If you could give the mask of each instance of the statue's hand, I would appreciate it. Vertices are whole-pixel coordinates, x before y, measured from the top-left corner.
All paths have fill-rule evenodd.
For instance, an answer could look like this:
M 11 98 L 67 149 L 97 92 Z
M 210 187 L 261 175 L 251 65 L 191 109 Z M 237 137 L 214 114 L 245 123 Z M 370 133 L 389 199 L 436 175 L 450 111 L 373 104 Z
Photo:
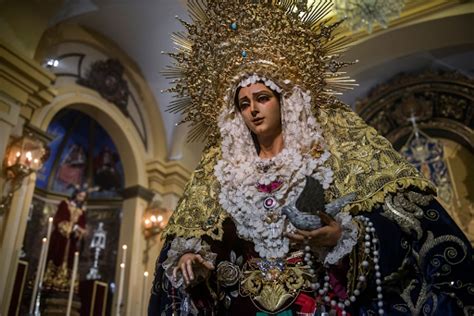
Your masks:
M 201 255 L 193 253 L 187 253 L 182 255 L 178 262 L 177 266 L 173 270 L 173 275 L 174 279 L 177 279 L 177 274 L 180 270 L 184 279 L 185 285 L 188 286 L 191 282 L 195 280 L 195 275 L 196 269 L 200 269 L 207 274 L 212 270 L 214 270 L 214 265 L 210 262 L 205 260 Z
M 86 234 L 86 230 L 77 225 L 74 225 L 74 233 L 78 239 L 81 239 Z
M 319 212 L 319 216 L 322 222 L 327 225 L 320 228 L 314 230 L 308 231 L 298 229 L 293 233 L 286 233 L 286 236 L 292 241 L 300 243 L 305 242 L 311 246 L 318 247 L 332 247 L 336 245 L 341 237 L 342 233 L 342 228 L 340 224 L 330 216 L 323 212 Z

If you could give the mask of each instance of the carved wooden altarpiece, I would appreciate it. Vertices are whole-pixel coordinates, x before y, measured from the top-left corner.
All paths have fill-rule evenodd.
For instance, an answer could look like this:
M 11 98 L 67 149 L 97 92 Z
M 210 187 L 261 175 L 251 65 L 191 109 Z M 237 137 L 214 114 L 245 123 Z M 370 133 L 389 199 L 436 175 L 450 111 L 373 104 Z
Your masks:
M 365 99 L 357 101 L 356 110 L 367 123 L 375 128 L 393 144 L 394 148 L 405 154 L 417 152 L 417 148 L 406 150 L 414 144 L 421 144 L 418 150 L 426 150 L 430 153 L 406 158 L 413 163 L 427 176 L 438 182 L 439 199 L 467 236 L 474 244 L 474 167 L 472 163 L 474 159 L 474 79 L 465 76 L 456 72 L 428 71 L 417 74 L 401 74 L 382 84 L 373 89 Z M 443 156 L 434 164 L 436 168 L 428 168 L 426 163 L 416 164 L 417 158 L 424 157 L 429 161 L 437 153 Z

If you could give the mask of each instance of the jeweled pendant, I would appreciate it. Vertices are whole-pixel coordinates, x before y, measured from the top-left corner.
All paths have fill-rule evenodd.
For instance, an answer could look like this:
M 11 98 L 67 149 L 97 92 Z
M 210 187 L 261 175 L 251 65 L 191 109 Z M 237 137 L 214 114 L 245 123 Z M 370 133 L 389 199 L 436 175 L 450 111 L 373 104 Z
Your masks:
M 264 200 L 263 205 L 266 210 L 270 210 L 275 208 L 277 206 L 277 202 L 275 198 L 273 197 L 268 197 Z

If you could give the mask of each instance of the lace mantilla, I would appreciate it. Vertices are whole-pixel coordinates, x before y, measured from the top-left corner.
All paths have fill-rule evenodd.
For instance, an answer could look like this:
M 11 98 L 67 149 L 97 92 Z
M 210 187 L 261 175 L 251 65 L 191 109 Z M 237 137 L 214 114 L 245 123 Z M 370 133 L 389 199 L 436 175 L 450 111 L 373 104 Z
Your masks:
M 240 114 L 231 106 L 220 115 L 219 125 L 222 138 L 222 157 L 215 166 L 215 175 L 221 186 L 219 201 L 223 209 L 231 215 L 236 225 L 238 234 L 243 238 L 250 240 L 255 244 L 255 249 L 262 258 L 283 258 L 289 251 L 289 240 L 282 234 L 289 229 L 281 210 L 284 205 L 297 198 L 303 189 L 306 176 L 311 176 L 320 181 L 324 189 L 327 189 L 332 181 L 332 169 L 322 166 L 330 155 L 325 146 L 321 130 L 311 112 L 311 97 L 296 86 L 289 97 L 283 97 L 281 106 L 284 143 L 286 147 L 277 155 L 270 159 L 262 159 L 258 157 L 250 134 Z M 274 190 L 260 190 L 261 186 L 271 187 L 276 184 L 279 188 Z M 275 83 L 263 78 L 258 78 L 271 88 Z M 271 210 L 263 204 L 270 198 L 273 204 Z M 248 82 L 248 78 L 242 82 Z
M 168 252 L 168 256 L 166 260 L 162 264 L 165 274 L 173 286 L 173 287 L 178 288 L 182 286 L 184 281 L 181 272 L 178 271 L 177 276 L 176 281 L 173 276 L 173 270 L 176 266 L 181 256 L 187 253 L 193 253 L 200 254 L 204 260 L 214 263 L 217 256 L 218 255 L 210 251 L 210 246 L 205 242 L 198 238 L 193 238 L 187 239 L 178 237 L 173 240 L 170 248 Z M 194 269 L 196 276 L 196 281 L 199 275 L 206 277 L 207 272 L 200 269 Z

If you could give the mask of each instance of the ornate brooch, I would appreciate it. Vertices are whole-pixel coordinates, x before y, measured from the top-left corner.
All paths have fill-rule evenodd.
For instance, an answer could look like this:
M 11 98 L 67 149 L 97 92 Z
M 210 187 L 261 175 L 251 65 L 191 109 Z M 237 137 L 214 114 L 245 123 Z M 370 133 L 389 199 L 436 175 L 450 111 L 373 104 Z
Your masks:
M 280 180 L 275 180 L 269 184 L 265 184 L 257 183 L 256 186 L 258 191 L 269 195 L 264 199 L 263 204 L 264 209 L 268 211 L 268 212 L 264 220 L 267 224 L 275 223 L 280 219 L 281 215 L 273 210 L 278 206 L 278 201 L 273 195 L 273 193 L 281 188 L 284 182 Z
M 298 295 L 301 290 L 310 289 L 312 275 L 309 272 L 309 267 L 305 266 L 301 257 L 293 257 L 290 259 L 251 259 L 244 265 L 240 285 L 240 295 L 249 297 L 256 307 L 263 311 L 273 313 L 288 307 Z

